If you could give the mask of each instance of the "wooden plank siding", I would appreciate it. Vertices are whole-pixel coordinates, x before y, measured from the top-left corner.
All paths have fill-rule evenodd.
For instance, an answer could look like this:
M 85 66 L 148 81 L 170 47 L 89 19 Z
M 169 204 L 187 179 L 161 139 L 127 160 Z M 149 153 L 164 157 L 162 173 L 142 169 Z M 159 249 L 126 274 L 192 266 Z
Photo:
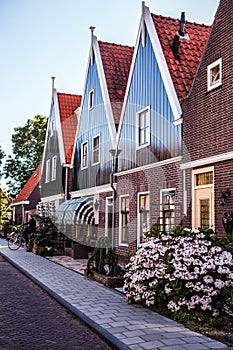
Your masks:
M 171 158 L 181 155 L 181 126 L 173 126 L 174 117 L 165 87 L 161 75 L 149 36 L 147 31 L 146 36 L 146 45 L 143 47 L 141 38 L 139 45 L 132 78 L 126 104 L 124 119 L 120 133 L 119 148 L 121 152 L 119 160 L 119 171 L 122 171 Z M 150 141 L 150 146 L 137 150 L 137 142 L 136 138 L 137 130 L 136 113 L 149 105 L 151 110 L 150 130 L 151 134 Z
M 109 178 L 111 170 L 111 157 L 109 151 L 112 147 L 112 142 L 106 115 L 106 107 L 104 104 L 99 79 L 96 61 L 94 58 L 93 64 L 89 64 L 89 69 L 87 77 L 86 87 L 83 99 L 83 103 L 82 110 L 80 115 L 78 132 L 77 141 L 75 146 L 75 150 L 72 175 L 72 190 L 74 191 L 87 188 L 101 185 L 109 183 Z M 100 136 L 100 163 L 95 165 L 92 164 L 92 138 L 98 135 Z M 84 169 L 81 169 L 81 153 L 82 143 L 88 140 L 88 167 Z M 91 109 L 88 108 L 89 92 L 94 89 L 94 107 Z
M 64 178 L 63 169 L 61 163 L 59 148 L 58 133 L 55 112 L 55 108 L 53 104 L 52 108 L 48 126 L 46 140 L 44 159 L 44 163 L 42 175 L 41 180 L 41 196 L 42 198 L 59 194 L 64 193 Z M 52 164 L 52 159 L 53 155 L 57 157 L 56 164 L 56 173 L 57 175 L 55 180 L 51 180 L 48 182 L 46 182 L 46 163 L 49 158 Z M 52 171 L 52 165 L 51 163 L 50 172 Z

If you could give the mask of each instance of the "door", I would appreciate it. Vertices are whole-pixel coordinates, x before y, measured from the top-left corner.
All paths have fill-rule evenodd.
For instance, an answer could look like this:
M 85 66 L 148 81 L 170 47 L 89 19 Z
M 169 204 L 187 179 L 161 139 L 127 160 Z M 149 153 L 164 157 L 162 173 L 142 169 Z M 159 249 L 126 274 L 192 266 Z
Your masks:
M 211 187 L 207 188 L 195 189 L 195 195 L 194 216 L 194 228 L 198 229 L 199 228 L 213 228 L 214 224 L 213 202 L 213 189 L 214 188 Z

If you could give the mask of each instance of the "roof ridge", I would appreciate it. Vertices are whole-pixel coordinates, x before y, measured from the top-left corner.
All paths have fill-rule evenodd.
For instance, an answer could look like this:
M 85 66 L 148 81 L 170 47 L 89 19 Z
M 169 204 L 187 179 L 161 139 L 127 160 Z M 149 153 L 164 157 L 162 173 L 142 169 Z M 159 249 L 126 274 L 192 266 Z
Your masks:
M 62 92 L 58 92 L 56 93 L 61 95 L 65 95 L 74 96 L 81 97 L 83 96 L 79 94 L 67 93 Z
M 179 18 L 169 17 L 171 16 L 160 15 L 153 13 L 151 13 L 152 16 L 159 17 L 163 19 L 167 19 L 175 21 L 179 21 Z M 186 20 L 185 23 L 185 24 L 189 23 L 187 24 L 193 24 L 197 26 L 203 26 L 207 28 L 210 28 L 211 26 L 212 25 L 208 25 L 204 23 L 200 23 L 193 21 Z
M 131 45 L 119 44 L 111 42 L 103 41 L 102 40 L 98 40 L 98 44 L 99 43 L 111 45 L 122 47 L 126 47 L 131 49 L 135 47 L 133 45 L 129 46 Z

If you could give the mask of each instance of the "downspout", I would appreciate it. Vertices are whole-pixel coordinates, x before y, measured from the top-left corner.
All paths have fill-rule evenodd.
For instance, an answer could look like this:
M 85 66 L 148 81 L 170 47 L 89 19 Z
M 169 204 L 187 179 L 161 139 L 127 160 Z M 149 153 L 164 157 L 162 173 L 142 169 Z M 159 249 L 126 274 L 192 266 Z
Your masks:
M 68 198 L 68 167 L 64 168 L 66 169 L 65 174 L 65 200 L 69 199 Z

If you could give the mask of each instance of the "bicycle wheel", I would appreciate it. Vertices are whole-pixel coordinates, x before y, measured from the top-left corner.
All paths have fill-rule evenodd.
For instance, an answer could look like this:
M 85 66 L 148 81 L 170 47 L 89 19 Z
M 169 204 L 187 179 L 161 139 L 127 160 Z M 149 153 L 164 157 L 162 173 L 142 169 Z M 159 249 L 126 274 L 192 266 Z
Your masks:
M 16 234 L 14 235 L 10 235 L 8 242 L 8 245 L 9 249 L 14 250 L 18 250 L 20 247 L 22 243 L 21 238 L 22 237 Z

